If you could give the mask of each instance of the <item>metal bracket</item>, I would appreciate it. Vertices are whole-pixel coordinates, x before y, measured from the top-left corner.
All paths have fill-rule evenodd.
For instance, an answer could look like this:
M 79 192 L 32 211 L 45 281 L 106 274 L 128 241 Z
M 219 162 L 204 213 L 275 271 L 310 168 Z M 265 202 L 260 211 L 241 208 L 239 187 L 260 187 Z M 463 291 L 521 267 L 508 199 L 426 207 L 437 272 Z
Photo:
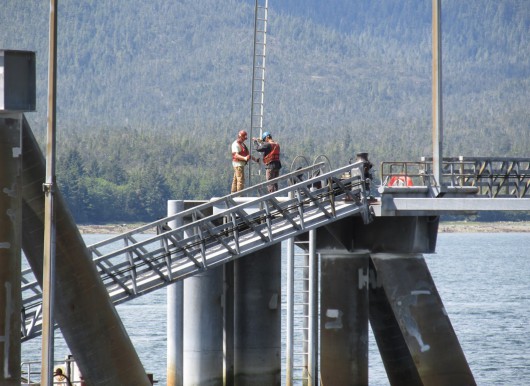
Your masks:
M 55 192 L 55 185 L 52 183 L 43 183 L 42 188 L 43 186 L 43 191 L 46 195 L 51 194 Z

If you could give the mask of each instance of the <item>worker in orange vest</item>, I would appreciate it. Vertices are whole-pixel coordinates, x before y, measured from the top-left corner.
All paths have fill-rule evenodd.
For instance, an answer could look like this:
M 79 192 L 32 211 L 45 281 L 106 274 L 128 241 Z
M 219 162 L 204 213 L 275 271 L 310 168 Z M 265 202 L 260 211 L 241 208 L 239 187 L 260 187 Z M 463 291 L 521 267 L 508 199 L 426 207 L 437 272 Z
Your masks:
M 253 141 L 255 146 L 255 150 L 263 154 L 263 160 L 266 170 L 266 179 L 267 181 L 278 177 L 282 166 L 280 160 L 280 147 L 279 143 L 274 141 L 269 131 L 264 131 L 261 140 L 253 137 Z M 278 184 L 274 183 L 267 186 L 269 194 L 278 190 Z
M 251 156 L 249 150 L 244 142 L 247 138 L 247 133 L 244 129 L 238 132 L 238 138 L 231 144 L 232 163 L 234 170 L 234 174 L 231 187 L 231 193 L 237 192 L 244 189 L 245 181 L 244 168 L 249 160 L 252 158 L 255 162 L 259 162 L 259 159 Z

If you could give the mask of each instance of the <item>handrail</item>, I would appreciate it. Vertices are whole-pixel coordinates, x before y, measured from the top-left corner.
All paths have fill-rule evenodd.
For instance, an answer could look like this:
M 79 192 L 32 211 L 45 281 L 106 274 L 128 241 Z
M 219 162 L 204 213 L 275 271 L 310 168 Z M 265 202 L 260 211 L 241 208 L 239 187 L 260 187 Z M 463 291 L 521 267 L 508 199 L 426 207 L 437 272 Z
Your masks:
M 224 204 L 228 198 L 234 199 L 253 194 L 260 195 L 270 182 L 263 182 L 247 188 L 243 190 L 208 202 L 193 208 L 159 220 L 146 224 L 127 232 L 114 236 L 89 246 L 94 251 L 116 242 L 124 242 L 134 236 L 143 233 L 156 233 L 160 227 L 172 221 L 185 218 L 198 211 L 201 212 L 218 204 Z M 40 301 L 42 295 L 40 287 L 35 278 L 31 268 L 26 268 L 22 273 L 23 312 L 28 309 L 37 307 Z M 291 182 L 311 179 L 314 175 L 319 174 L 319 170 L 326 165 L 323 163 L 318 163 L 291 172 L 274 179 L 280 186 L 283 182 L 287 184 Z
M 103 281 L 114 304 L 118 304 L 226 262 L 347 216 L 359 214 L 366 223 L 372 220 L 365 189 L 364 179 L 360 170 L 363 162 L 358 162 L 305 180 L 304 173 L 315 174 L 321 165 L 315 165 L 297 170 L 275 179 L 248 188 L 240 192 L 222 197 L 100 242 L 88 247 Z M 23 341 L 40 334 L 40 318 L 39 287 L 24 276 L 23 303 Z M 276 181 L 287 181 L 291 184 L 274 192 L 251 198 L 240 204 L 237 199 L 252 192 L 264 193 L 268 184 Z M 168 225 L 172 220 L 190 218 L 193 222 L 171 229 Z M 219 213 L 213 213 L 213 207 L 221 208 Z
M 441 186 L 455 188 L 475 187 L 477 196 L 483 196 L 491 198 L 509 197 L 516 198 L 530 197 L 530 158 L 517 158 L 499 157 L 495 158 L 477 157 L 455 157 L 442 159 L 442 177 Z M 422 161 L 386 161 L 381 163 L 380 174 L 382 187 L 388 186 L 392 177 L 408 177 L 412 182 L 412 187 L 425 186 L 437 186 L 432 170 L 432 159 L 423 156 Z
M 268 181 L 259 183 L 234 193 L 215 199 L 168 217 L 146 224 L 128 232 L 110 238 L 94 244 L 90 246 L 92 250 L 128 237 L 128 235 L 149 232 L 156 232 L 157 228 L 171 221 L 177 221 L 189 216 L 197 212 L 202 212 L 219 204 L 223 204 L 228 200 L 243 197 L 259 196 L 265 191 L 267 186 L 275 182 L 281 185 L 281 183 L 288 183 L 292 184 L 293 182 L 311 178 L 313 173 L 323 167 L 325 163 L 319 163 L 289 173 Z

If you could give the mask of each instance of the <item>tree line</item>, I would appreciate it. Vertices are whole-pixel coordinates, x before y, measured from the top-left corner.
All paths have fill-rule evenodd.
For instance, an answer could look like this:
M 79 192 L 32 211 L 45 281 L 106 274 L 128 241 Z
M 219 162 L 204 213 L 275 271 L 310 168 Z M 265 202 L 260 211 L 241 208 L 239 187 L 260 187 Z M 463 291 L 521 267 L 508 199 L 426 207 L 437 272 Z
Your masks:
M 58 73 L 57 82 L 58 180 L 78 222 L 98 222 L 148 220 L 165 214 L 165 199 L 202 199 L 227 194 L 231 176 L 228 148 L 238 131 L 250 127 L 254 0 L 201 1 L 185 0 L 170 2 L 163 0 L 119 2 L 100 0 L 61 3 L 58 12 Z M 377 167 L 381 161 L 416 160 L 431 153 L 431 2 L 422 0 L 308 0 L 301 6 L 298 0 L 269 1 L 269 26 L 266 69 L 264 125 L 281 144 L 286 166 L 299 154 L 311 160 L 324 153 L 337 168 L 363 150 Z M 530 124 L 530 42 L 527 38 L 530 21 L 530 1 L 506 0 L 495 2 L 446 0 L 442 3 L 444 155 L 528 157 Z M 0 16 L 0 47 L 37 51 L 37 111 L 26 115 L 39 141 L 44 144 L 46 119 L 48 6 L 45 2 L 7 1 Z
M 65 136 L 58 147 L 57 181 L 60 189 L 78 223 L 148 222 L 166 216 L 166 203 L 168 199 L 204 200 L 229 194 L 232 176 L 231 157 L 229 147 L 235 136 L 224 136 L 213 141 L 193 135 L 160 134 L 152 131 L 140 132 L 129 127 L 112 130 L 100 130 L 75 136 Z M 300 165 L 297 161 L 302 155 L 309 164 L 316 160 L 329 162 L 329 168 L 340 167 L 355 159 L 356 153 L 366 149 L 357 148 L 351 136 L 346 132 L 334 146 L 319 148 L 315 142 L 310 140 L 292 142 L 285 138 L 280 139 L 282 150 L 282 173 L 287 173 Z M 528 214 L 519 213 L 481 212 L 467 218 L 487 221 L 528 219 Z M 377 195 L 377 187 L 380 183 L 378 161 L 384 148 L 374 143 L 370 150 L 369 156 L 374 162 L 372 194 Z M 461 219 L 462 216 L 445 216 L 449 219 Z M 253 177 L 253 183 L 261 181 L 259 177 Z M 419 159 L 406 159 L 413 162 Z

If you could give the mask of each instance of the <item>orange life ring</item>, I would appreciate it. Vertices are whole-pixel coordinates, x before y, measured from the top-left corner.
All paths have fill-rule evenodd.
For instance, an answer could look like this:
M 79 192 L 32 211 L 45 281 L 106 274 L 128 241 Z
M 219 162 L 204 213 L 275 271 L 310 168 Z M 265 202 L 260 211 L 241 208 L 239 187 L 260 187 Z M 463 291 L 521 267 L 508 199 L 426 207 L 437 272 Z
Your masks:
M 393 175 L 388 184 L 388 186 L 403 187 L 407 186 L 408 187 L 413 186 L 413 183 L 411 178 L 407 176 L 399 175 Z

